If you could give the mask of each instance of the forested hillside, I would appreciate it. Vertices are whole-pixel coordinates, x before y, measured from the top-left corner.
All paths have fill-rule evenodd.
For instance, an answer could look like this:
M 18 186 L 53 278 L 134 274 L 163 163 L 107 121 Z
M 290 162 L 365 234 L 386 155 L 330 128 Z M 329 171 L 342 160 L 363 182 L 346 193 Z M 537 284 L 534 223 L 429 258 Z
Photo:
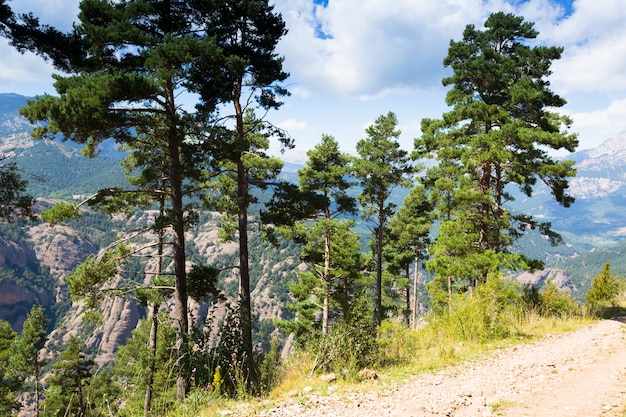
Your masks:
M 391 111 L 371 121 L 352 153 L 342 151 L 335 136 L 323 135 L 300 167 L 289 166 L 268 152 L 271 142 L 286 150 L 295 145 L 292 137 L 263 118 L 268 110 L 279 110 L 288 92 L 282 58 L 274 51 L 286 24 L 266 0 L 249 0 L 213 3 L 141 0 L 130 2 L 85 1 L 74 32 L 64 33 L 4 9 L 3 32 L 16 47 L 41 54 L 65 75 L 57 76 L 57 93 L 30 100 L 11 94 L 1 95 L 0 162 L 12 191 L 0 202 L 4 215 L 0 230 L 0 320 L 0 353 L 10 359 L 0 366 L 0 411 L 20 409 L 50 415 L 183 415 L 194 398 L 248 397 L 267 394 L 278 382 L 282 362 L 289 354 L 313 358 L 310 373 L 322 372 L 348 379 L 368 378 L 361 372 L 371 366 L 399 365 L 411 348 L 388 349 L 404 334 L 408 344 L 425 321 L 441 330 L 458 329 L 461 346 L 466 340 L 481 344 L 510 336 L 533 317 L 566 317 L 609 312 L 623 288 L 611 271 L 625 272 L 623 206 L 626 134 L 612 139 L 601 149 L 574 153 L 577 143 L 570 118 L 555 111 L 566 103 L 545 81 L 562 48 L 531 45 L 539 33 L 522 17 L 500 12 L 490 15 L 482 30 L 468 24 L 461 40 L 451 41 L 446 60 L 449 111 L 436 119 L 424 119 L 413 149 L 401 149 L 398 117 Z M 572 158 L 555 158 L 548 150 L 572 152 Z M 196 98 L 195 107 L 183 106 L 181 96 Z M 526 271 L 523 286 L 515 280 Z

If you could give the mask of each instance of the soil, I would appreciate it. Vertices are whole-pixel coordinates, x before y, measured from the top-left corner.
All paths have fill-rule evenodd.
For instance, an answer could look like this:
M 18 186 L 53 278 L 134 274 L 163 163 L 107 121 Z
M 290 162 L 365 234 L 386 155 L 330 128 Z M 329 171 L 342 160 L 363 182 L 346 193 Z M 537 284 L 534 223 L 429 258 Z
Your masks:
M 418 375 L 399 385 L 377 390 L 369 388 L 360 392 L 341 393 L 333 392 L 332 386 L 326 387 L 330 394 L 321 395 L 314 390 L 300 393 L 278 407 L 258 412 L 258 416 L 273 417 L 292 416 L 383 417 L 400 416 L 439 417 L 443 416 L 466 417 L 500 416 L 511 417 L 626 417 L 626 319 L 604 320 L 576 331 L 544 338 L 538 342 L 502 349 L 485 358 L 445 369 L 437 373 Z

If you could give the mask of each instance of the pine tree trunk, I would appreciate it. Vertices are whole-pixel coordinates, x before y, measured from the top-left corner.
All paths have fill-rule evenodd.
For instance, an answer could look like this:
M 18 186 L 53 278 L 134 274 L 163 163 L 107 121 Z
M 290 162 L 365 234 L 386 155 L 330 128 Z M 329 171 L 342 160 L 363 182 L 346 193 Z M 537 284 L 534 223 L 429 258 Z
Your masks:
M 248 370 L 249 385 L 253 387 L 257 384 L 256 372 L 253 354 L 251 302 L 249 263 L 247 221 L 248 208 L 247 187 L 245 168 L 242 159 L 238 160 L 238 186 L 239 208 L 238 221 L 240 264 L 240 280 L 241 314 L 242 338 L 243 346 L 246 357 L 245 359 Z
M 384 202 L 379 206 L 377 237 L 376 247 L 377 251 L 376 255 L 377 259 L 376 272 L 376 297 L 375 320 L 376 326 L 380 326 L 382 322 L 382 318 L 383 314 L 382 309 L 382 274 L 383 252 L 383 242 Z
M 176 398 L 180 401 L 184 400 L 188 390 L 187 378 L 189 357 L 187 337 L 189 329 L 188 318 L 186 278 L 186 263 L 184 226 L 184 215 L 182 183 L 182 172 L 179 147 L 181 143 L 176 126 L 176 108 L 174 104 L 174 93 L 173 86 L 169 85 L 166 110 L 171 119 L 168 142 L 168 146 L 172 212 L 173 218 L 173 255 L 175 280 L 173 316 L 176 333 L 176 339 L 175 348 L 177 352 L 177 367 Z
M 158 323 L 158 315 L 159 307 L 157 303 L 153 303 L 151 307 L 151 328 L 148 343 L 149 359 L 146 380 L 146 389 L 144 401 L 144 417 L 147 417 L 151 415 L 151 405 L 153 394 L 153 389 L 157 345 Z
M 417 318 L 418 302 L 417 297 L 418 293 L 419 273 L 419 256 L 416 250 L 415 265 L 413 281 L 413 290 L 412 297 L 413 301 L 412 303 L 413 309 L 412 307 L 411 325 L 412 329 L 417 329 Z
M 36 356 L 35 373 L 35 405 L 36 417 L 39 417 L 40 413 L 40 385 L 39 372 L 40 372 L 38 364 L 38 359 Z
M 404 312 L 405 319 L 405 323 L 408 329 L 409 327 L 410 329 L 411 321 L 411 291 L 410 286 L 407 286 L 405 290 L 405 314 Z
M 330 273 L 330 262 L 331 240 L 330 231 L 327 229 L 325 235 L 324 264 L 323 280 L 325 287 L 324 294 L 323 307 L 322 330 L 322 335 L 325 336 L 328 334 L 329 324 L 329 296 L 330 280 L 331 280 Z M 328 213 L 326 217 L 327 219 L 331 216 Z

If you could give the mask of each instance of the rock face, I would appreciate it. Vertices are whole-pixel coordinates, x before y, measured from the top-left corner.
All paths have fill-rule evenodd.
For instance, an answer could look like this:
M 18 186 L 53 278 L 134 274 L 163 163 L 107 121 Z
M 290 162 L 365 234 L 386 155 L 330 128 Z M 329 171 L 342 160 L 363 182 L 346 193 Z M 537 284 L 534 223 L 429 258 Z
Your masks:
M 48 267 L 53 275 L 62 281 L 67 275 L 71 274 L 78 265 L 83 262 L 88 255 L 95 254 L 97 250 L 96 246 L 89 241 L 78 236 L 76 231 L 67 226 L 59 225 L 51 227 L 46 224 L 40 224 L 30 228 L 31 241 L 38 260 L 42 265 Z
M 22 330 L 23 324 L 30 310 L 33 305 L 38 305 L 51 306 L 53 299 L 53 295 L 50 291 L 30 289 L 11 281 L 2 281 L 0 284 L 0 319 L 9 322 L 14 330 L 18 332 Z
M 588 199 L 608 196 L 615 193 L 619 193 L 620 189 L 626 185 L 626 131 L 612 138 L 605 141 L 599 147 L 589 150 L 581 151 L 572 155 L 577 164 L 575 166 L 578 171 L 576 177 L 570 181 L 570 189 L 572 194 L 579 199 Z
M 16 331 L 21 331 L 24 321 L 33 305 L 41 305 L 48 310 L 57 303 L 69 303 L 69 298 L 64 280 L 90 255 L 97 253 L 97 247 L 90 241 L 80 236 L 78 232 L 70 227 L 62 225 L 51 227 L 46 224 L 35 224 L 26 228 L 31 239 L 21 244 L 0 238 L 0 267 L 21 271 L 35 271 L 42 268 L 48 271 L 54 282 L 47 288 L 42 288 L 38 283 L 29 283 L 25 278 L 16 283 L 12 280 L 0 281 L 0 319 L 8 321 Z M 51 342 L 67 342 L 70 335 L 81 335 L 89 348 L 100 353 L 99 359 L 106 361 L 111 359 L 117 345 L 124 343 L 136 326 L 140 316 L 139 307 L 128 297 L 112 299 L 105 302 L 103 308 L 104 322 L 90 333 L 82 319 L 83 311 L 81 303 L 73 303 L 68 312 L 62 317 L 58 317 L 56 328 L 49 336 Z
M 54 300 L 53 294 L 50 290 L 33 286 L 29 286 L 24 283 L 19 283 L 9 279 L 0 281 L 0 319 L 9 322 L 15 331 L 21 331 L 25 319 L 32 306 L 36 304 L 47 306 L 51 305 Z M 10 270 L 25 271 L 31 271 L 36 268 L 38 262 L 35 251 L 31 248 L 0 237 L 0 266 Z
M 562 270 L 553 268 L 547 268 L 543 270 L 532 272 L 525 272 L 517 277 L 517 281 L 522 284 L 531 284 L 536 287 L 540 288 L 544 285 L 546 281 L 551 280 L 559 291 L 571 292 L 576 290 L 571 281 L 571 276 L 566 272 Z

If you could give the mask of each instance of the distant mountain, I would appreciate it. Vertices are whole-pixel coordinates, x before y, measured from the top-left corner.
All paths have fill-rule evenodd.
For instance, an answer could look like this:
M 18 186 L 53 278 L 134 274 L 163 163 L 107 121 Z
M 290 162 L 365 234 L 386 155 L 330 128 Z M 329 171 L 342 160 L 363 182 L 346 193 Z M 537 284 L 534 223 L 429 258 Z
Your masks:
M 570 191 L 577 201 L 569 208 L 564 208 L 556 203 L 546 187 L 539 186 L 531 199 L 511 188 L 517 199 L 509 204 L 512 210 L 530 214 L 539 220 L 551 222 L 554 229 L 564 237 L 566 244 L 553 248 L 540 236 L 532 233 L 517 243 L 516 250 L 552 265 L 568 269 L 567 260 L 578 258 L 592 250 L 610 248 L 622 242 L 626 243 L 626 131 L 592 149 L 582 150 L 565 157 L 576 161 L 577 175 L 570 182 Z M 67 198 L 78 195 L 89 195 L 103 187 L 124 186 L 126 181 L 119 165 L 120 154 L 112 140 L 104 144 L 98 157 L 91 159 L 84 157 L 79 150 L 80 146 L 70 142 L 52 141 L 37 141 L 28 136 L 33 126 L 19 114 L 18 109 L 26 104 L 27 97 L 15 94 L 0 94 L 0 155 L 8 156 L 17 163 L 29 181 L 29 192 L 36 197 Z M 303 166 L 286 162 L 281 178 L 288 181 L 297 182 L 297 170 Z M 392 197 L 394 204 L 400 205 L 409 190 L 397 189 Z M 358 231 L 364 235 L 370 233 L 361 220 Z M 356 187 L 351 193 L 355 195 L 360 192 Z M 593 270 L 588 272 L 585 279 L 594 274 Z
M 626 238 L 626 132 L 622 132 L 593 149 L 578 151 L 564 158 L 576 162 L 577 175 L 571 179 L 569 192 L 577 199 L 568 209 L 560 206 L 549 193 L 547 187 L 539 187 L 531 200 L 518 194 L 516 201 L 511 204 L 512 208 L 531 214 L 536 218 L 551 222 L 554 229 L 558 231 L 571 243 L 581 243 L 596 247 L 606 247 L 620 242 Z
M 35 197 L 67 198 L 78 195 L 90 195 L 103 187 L 123 186 L 127 183 L 119 162 L 121 154 L 116 150 L 113 140 L 103 146 L 98 157 L 90 159 L 80 154 L 80 146 L 71 142 L 36 140 L 29 135 L 34 126 L 19 114 L 19 109 L 26 104 L 27 97 L 14 94 L 0 94 L 0 155 L 16 163 L 21 170 L 23 177 L 29 181 L 28 192 Z

